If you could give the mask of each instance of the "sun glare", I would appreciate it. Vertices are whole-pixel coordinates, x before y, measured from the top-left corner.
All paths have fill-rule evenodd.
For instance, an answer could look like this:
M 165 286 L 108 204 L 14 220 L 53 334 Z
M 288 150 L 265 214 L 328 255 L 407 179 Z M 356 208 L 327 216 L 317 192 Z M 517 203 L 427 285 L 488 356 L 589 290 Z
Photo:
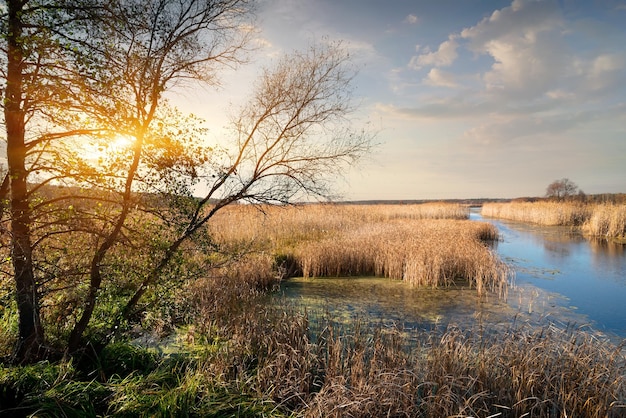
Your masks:
M 99 162 L 110 156 L 123 152 L 131 147 L 134 142 L 134 138 L 130 136 L 117 134 L 107 139 L 103 139 L 96 143 L 91 143 L 83 147 L 85 153 L 84 157 L 90 160 Z

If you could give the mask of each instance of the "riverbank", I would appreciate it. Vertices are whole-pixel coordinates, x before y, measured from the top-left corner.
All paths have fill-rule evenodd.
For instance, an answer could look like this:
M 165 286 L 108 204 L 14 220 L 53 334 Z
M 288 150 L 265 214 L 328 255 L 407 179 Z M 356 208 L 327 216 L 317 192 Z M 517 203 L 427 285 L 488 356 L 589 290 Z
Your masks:
M 587 236 L 603 238 L 626 243 L 626 204 L 600 203 L 587 203 L 575 201 L 541 201 L 533 202 L 485 203 L 482 207 L 481 214 L 486 217 L 506 219 L 548 226 L 569 226 L 577 229 Z
M 0 368 L 0 416 L 155 416 L 338 417 L 403 416 L 410 417 L 477 416 L 513 417 L 529 415 L 536 417 L 619 417 L 624 413 L 626 394 L 626 358 L 622 349 L 581 330 L 549 327 L 542 329 L 512 328 L 501 334 L 484 334 L 480 329 L 422 333 L 417 344 L 407 345 L 400 329 L 385 327 L 366 329 L 356 323 L 348 329 L 329 321 L 314 343 L 308 333 L 308 316 L 285 310 L 259 309 L 259 305 L 246 305 L 244 309 L 229 317 L 207 318 L 179 335 L 179 348 L 170 355 L 120 342 L 109 346 L 95 359 L 73 363 L 41 363 L 26 367 Z

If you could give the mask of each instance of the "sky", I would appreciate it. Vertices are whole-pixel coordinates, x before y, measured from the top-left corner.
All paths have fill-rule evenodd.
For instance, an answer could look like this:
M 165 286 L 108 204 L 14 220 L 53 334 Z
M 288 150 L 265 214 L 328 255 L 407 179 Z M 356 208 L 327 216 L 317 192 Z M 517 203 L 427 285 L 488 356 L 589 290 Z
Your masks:
M 221 135 L 230 110 L 243 102 L 260 67 L 282 55 L 324 40 L 342 40 L 359 70 L 353 82 L 355 101 L 360 105 L 354 120 L 368 124 L 376 134 L 374 151 L 335 182 L 337 192 L 344 200 L 390 200 L 492 198 L 542 196 L 551 181 L 568 177 L 587 194 L 626 192 L 626 0 L 258 0 L 254 46 L 248 64 L 231 71 L 223 71 L 220 89 L 200 88 L 173 93 L 173 101 L 181 110 L 192 112 L 206 119 L 216 137 Z
M 319 39 L 343 40 L 360 71 L 354 81 L 355 98 L 360 105 L 356 118 L 369 121 L 377 132 L 377 148 L 358 166 L 353 168 L 336 186 L 346 200 L 387 199 L 506 198 L 543 195 L 548 184 L 566 176 L 587 193 L 626 192 L 626 0 L 519 0 L 509 1 L 463 0 L 261 0 L 258 11 L 258 54 L 268 57 L 302 48 Z M 221 95 L 230 88 L 226 82 Z

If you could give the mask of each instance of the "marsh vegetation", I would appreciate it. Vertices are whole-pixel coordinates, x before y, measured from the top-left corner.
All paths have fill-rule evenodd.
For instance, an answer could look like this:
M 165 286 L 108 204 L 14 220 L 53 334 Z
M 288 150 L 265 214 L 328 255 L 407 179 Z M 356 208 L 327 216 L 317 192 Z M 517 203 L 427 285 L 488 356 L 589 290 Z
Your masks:
M 101 350 L 67 362 L 43 362 L 27 366 L 0 367 L 0 416 L 30 415 L 119 416 L 142 415 L 340 417 L 396 416 L 417 417 L 462 416 L 522 417 L 619 417 L 626 411 L 626 358 L 623 348 L 583 328 L 547 326 L 537 329 L 521 323 L 494 331 L 486 326 L 416 331 L 409 340 L 400 325 L 337 321 L 330 313 L 308 311 L 289 304 L 267 304 L 265 294 L 289 275 L 309 271 L 309 277 L 337 273 L 338 257 L 353 267 L 348 272 L 377 271 L 368 254 L 400 252 L 407 261 L 413 257 L 436 266 L 429 272 L 440 279 L 419 283 L 402 274 L 388 278 L 406 286 L 472 286 L 480 294 L 501 294 L 509 277 L 487 243 L 498 235 L 491 225 L 465 220 L 468 210 L 458 205 L 431 204 L 406 206 L 310 205 L 299 207 L 257 207 L 237 204 L 220 213 L 210 233 L 215 263 L 202 277 L 194 277 L 145 310 L 140 322 Z M 480 285 L 473 279 L 477 263 L 492 259 L 495 278 Z M 4 309 L 3 326 L 16 330 L 9 309 Z M 323 253 L 331 260 L 326 267 L 305 267 L 314 260 L 323 264 Z M 350 250 L 331 246 L 334 239 Z M 312 332 L 311 321 L 317 322 L 316 332 Z M 5 331 L 8 340 L 16 335 Z M 378 273 L 385 275 L 385 266 Z
M 588 203 L 577 201 L 540 201 L 534 202 L 488 203 L 483 205 L 481 212 L 483 216 L 513 220 L 549 226 L 569 226 L 581 230 L 586 236 L 618 240 L 622 241 L 626 240 L 626 204 L 608 203 Z
M 438 287 L 462 281 L 476 288 L 480 295 L 489 290 L 504 295 L 511 272 L 494 254 L 487 243 L 497 239 L 496 227 L 486 223 L 468 222 L 468 208 L 457 204 L 424 204 L 417 205 L 311 205 L 284 208 L 239 206 L 222 212 L 215 225 L 214 234 L 226 245 L 235 242 L 256 242 L 258 250 L 270 253 L 279 260 L 284 260 L 284 267 L 306 277 L 375 276 L 403 280 L 413 285 Z

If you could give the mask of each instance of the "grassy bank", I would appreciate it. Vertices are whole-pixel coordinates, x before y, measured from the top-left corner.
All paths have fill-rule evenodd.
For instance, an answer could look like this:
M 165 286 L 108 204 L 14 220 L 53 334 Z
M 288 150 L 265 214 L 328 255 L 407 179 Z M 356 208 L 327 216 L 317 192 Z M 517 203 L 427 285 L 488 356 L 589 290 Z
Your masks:
M 626 204 L 601 203 L 565 202 L 540 201 L 538 202 L 485 203 L 480 213 L 484 216 L 506 219 L 548 226 L 569 226 L 579 229 L 587 236 L 621 240 L 626 240 Z
M 422 417 L 462 416 L 473 417 L 621 417 L 626 411 L 626 358 L 622 349 L 580 330 L 547 328 L 539 330 L 514 329 L 498 334 L 487 334 L 479 330 L 450 329 L 440 333 L 424 332 L 416 345 L 409 347 L 400 331 L 390 328 L 339 327 L 328 318 L 323 333 L 313 340 L 309 334 L 307 314 L 289 309 L 270 309 L 253 303 L 253 299 L 220 295 L 210 287 L 196 290 L 205 299 L 219 298 L 220 302 L 198 306 L 204 315 L 178 339 L 186 345 L 169 356 L 153 350 L 120 343 L 107 347 L 98 358 L 76 363 L 45 363 L 19 368 L 0 368 L 0 416 L 192 416 L 221 417 L 237 416 L 260 417 L 368 417 L 377 416 Z

